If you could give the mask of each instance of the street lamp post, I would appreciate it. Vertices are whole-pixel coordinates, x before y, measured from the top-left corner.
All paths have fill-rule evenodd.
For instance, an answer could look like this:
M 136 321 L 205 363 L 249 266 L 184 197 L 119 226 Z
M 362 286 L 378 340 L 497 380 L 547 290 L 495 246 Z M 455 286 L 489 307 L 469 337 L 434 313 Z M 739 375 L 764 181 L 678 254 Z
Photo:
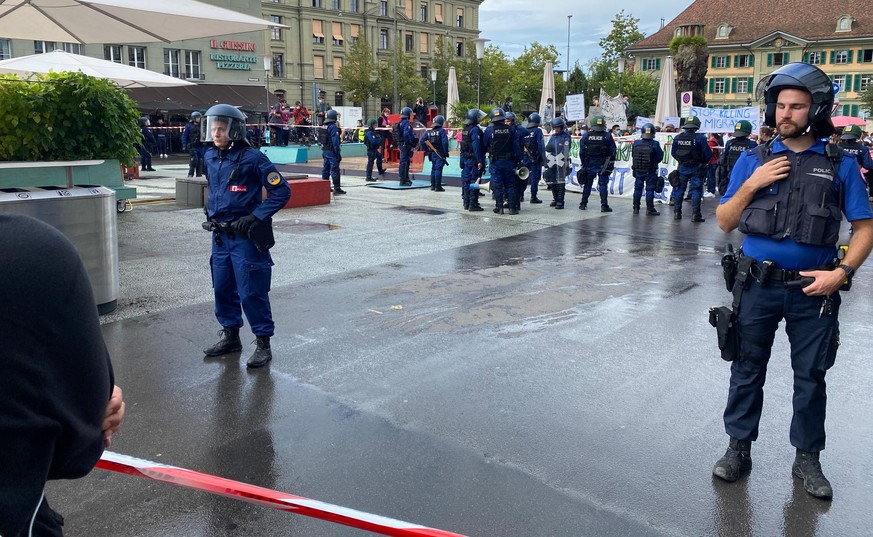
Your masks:
M 569 81 L 570 63 L 570 25 L 571 19 L 573 15 L 567 15 L 568 22 L 567 45 L 567 52 L 566 81 Z
M 436 105 L 436 90 L 435 88 L 438 72 L 437 68 L 431 67 L 429 71 L 433 87 L 433 93 L 434 97 L 432 102 L 435 107 Z
M 477 108 L 481 108 L 480 103 L 481 72 L 482 61 L 484 56 L 485 43 L 489 42 L 491 39 L 478 38 L 474 41 L 476 49 L 476 57 L 478 61 L 477 93 Z
M 621 56 L 618 60 L 619 85 L 619 96 L 622 96 L 622 85 L 623 73 L 625 68 L 625 64 L 626 60 Z
M 266 108 L 265 123 L 265 137 L 269 137 L 269 124 L 271 105 L 270 101 L 269 80 L 269 75 L 272 65 L 272 59 L 271 55 L 265 55 L 263 58 L 263 65 L 265 72 L 265 81 L 266 99 L 265 104 Z

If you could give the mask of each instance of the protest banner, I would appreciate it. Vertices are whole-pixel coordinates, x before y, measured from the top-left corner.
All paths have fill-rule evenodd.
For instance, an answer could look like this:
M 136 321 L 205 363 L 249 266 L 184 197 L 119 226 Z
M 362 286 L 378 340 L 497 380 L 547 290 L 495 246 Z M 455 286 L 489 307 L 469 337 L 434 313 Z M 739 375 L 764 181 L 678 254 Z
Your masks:
M 566 115 L 565 120 L 570 121 L 585 120 L 585 109 L 584 94 L 578 94 L 576 95 L 568 95 L 566 98 Z
M 699 118 L 701 122 L 701 126 L 698 131 L 701 133 L 732 133 L 736 124 L 739 120 L 746 120 L 750 122 L 752 126 L 752 133 L 758 133 L 760 126 L 760 110 L 758 106 L 754 106 L 731 109 L 719 108 L 710 108 L 691 106 L 691 115 Z

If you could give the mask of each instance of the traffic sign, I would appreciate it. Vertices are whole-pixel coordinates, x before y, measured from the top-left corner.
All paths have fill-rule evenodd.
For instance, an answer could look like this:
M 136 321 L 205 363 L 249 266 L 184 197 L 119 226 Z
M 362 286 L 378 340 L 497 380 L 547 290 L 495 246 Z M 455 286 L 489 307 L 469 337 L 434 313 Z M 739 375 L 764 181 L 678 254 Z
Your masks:
M 840 89 L 840 85 L 836 83 L 833 83 L 833 90 L 835 95 L 839 93 Z

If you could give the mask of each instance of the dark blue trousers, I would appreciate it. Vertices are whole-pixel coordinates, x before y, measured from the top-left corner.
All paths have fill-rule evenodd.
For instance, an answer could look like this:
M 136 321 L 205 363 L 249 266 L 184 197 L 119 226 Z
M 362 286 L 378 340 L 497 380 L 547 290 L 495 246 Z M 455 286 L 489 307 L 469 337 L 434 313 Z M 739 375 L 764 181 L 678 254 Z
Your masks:
M 764 385 L 773 342 L 779 324 L 783 319 L 791 349 L 790 358 L 793 371 L 793 415 L 790 428 L 790 443 L 803 451 L 818 452 L 825 448 L 826 389 L 825 376 L 827 370 L 833 365 L 839 343 L 838 313 L 841 299 L 838 292 L 833 295 L 832 313 L 819 316 L 823 298 L 806 296 L 800 288 L 787 288 L 783 282 L 768 281 L 763 284 L 753 282 L 742 296 L 739 313 L 740 359 L 732 363 L 729 394 L 724 416 L 725 431 L 729 436 L 742 440 L 755 441 L 757 437 L 764 396 Z M 780 400 L 779 405 L 788 403 Z
M 368 159 L 365 172 L 367 180 L 372 178 L 373 167 L 374 161 L 376 164 L 376 168 L 378 173 L 382 173 L 384 172 L 382 155 L 380 151 L 368 151 L 367 155 Z
M 701 200 L 703 193 L 703 189 L 704 177 L 700 175 L 705 172 L 705 167 L 698 167 L 686 168 L 679 166 L 680 184 L 673 189 L 671 197 L 675 200 L 675 210 L 681 212 L 681 207 L 685 194 L 687 188 L 691 198 L 692 212 L 700 212 Z
M 635 175 L 633 198 L 633 206 L 638 208 L 640 205 L 643 192 L 645 192 L 645 202 L 647 207 L 652 207 L 654 203 L 654 198 L 655 184 L 657 180 L 657 172 L 647 174 Z
M 591 192 L 594 178 L 597 178 L 598 189 L 598 193 L 601 201 L 601 205 L 608 205 L 608 183 L 611 173 L 599 173 L 602 168 L 605 161 L 591 161 L 586 168 L 587 177 L 592 178 L 583 185 L 583 190 L 581 203 L 587 205 Z
M 215 300 L 215 316 L 223 328 L 239 328 L 243 326 L 242 312 L 244 312 L 253 333 L 258 337 L 271 337 L 274 333 L 274 324 L 268 295 L 271 283 L 271 269 L 273 262 L 268 251 L 258 252 L 251 240 L 237 236 L 230 238 L 226 233 L 219 234 L 220 244 L 213 240 L 212 254 L 210 262 Z
M 340 161 L 337 155 L 332 151 L 323 151 L 322 155 L 323 157 L 322 179 L 326 180 L 331 179 L 334 187 L 336 188 L 340 188 Z
M 491 177 L 491 187 L 495 197 L 496 207 L 502 210 L 504 201 L 511 202 L 514 200 L 515 192 L 515 181 L 516 177 L 512 162 L 507 160 L 499 160 L 493 162 L 490 169 Z

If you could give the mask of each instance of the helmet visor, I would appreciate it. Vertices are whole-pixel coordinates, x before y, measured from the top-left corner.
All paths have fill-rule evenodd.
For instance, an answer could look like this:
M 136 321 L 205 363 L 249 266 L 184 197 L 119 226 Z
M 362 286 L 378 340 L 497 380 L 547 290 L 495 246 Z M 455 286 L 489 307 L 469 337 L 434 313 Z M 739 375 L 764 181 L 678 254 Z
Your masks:
M 244 121 L 237 118 L 226 116 L 217 115 L 215 116 L 207 116 L 205 121 L 201 122 L 201 139 L 206 142 L 212 142 L 216 145 L 222 146 L 232 141 L 244 139 L 245 127 Z

